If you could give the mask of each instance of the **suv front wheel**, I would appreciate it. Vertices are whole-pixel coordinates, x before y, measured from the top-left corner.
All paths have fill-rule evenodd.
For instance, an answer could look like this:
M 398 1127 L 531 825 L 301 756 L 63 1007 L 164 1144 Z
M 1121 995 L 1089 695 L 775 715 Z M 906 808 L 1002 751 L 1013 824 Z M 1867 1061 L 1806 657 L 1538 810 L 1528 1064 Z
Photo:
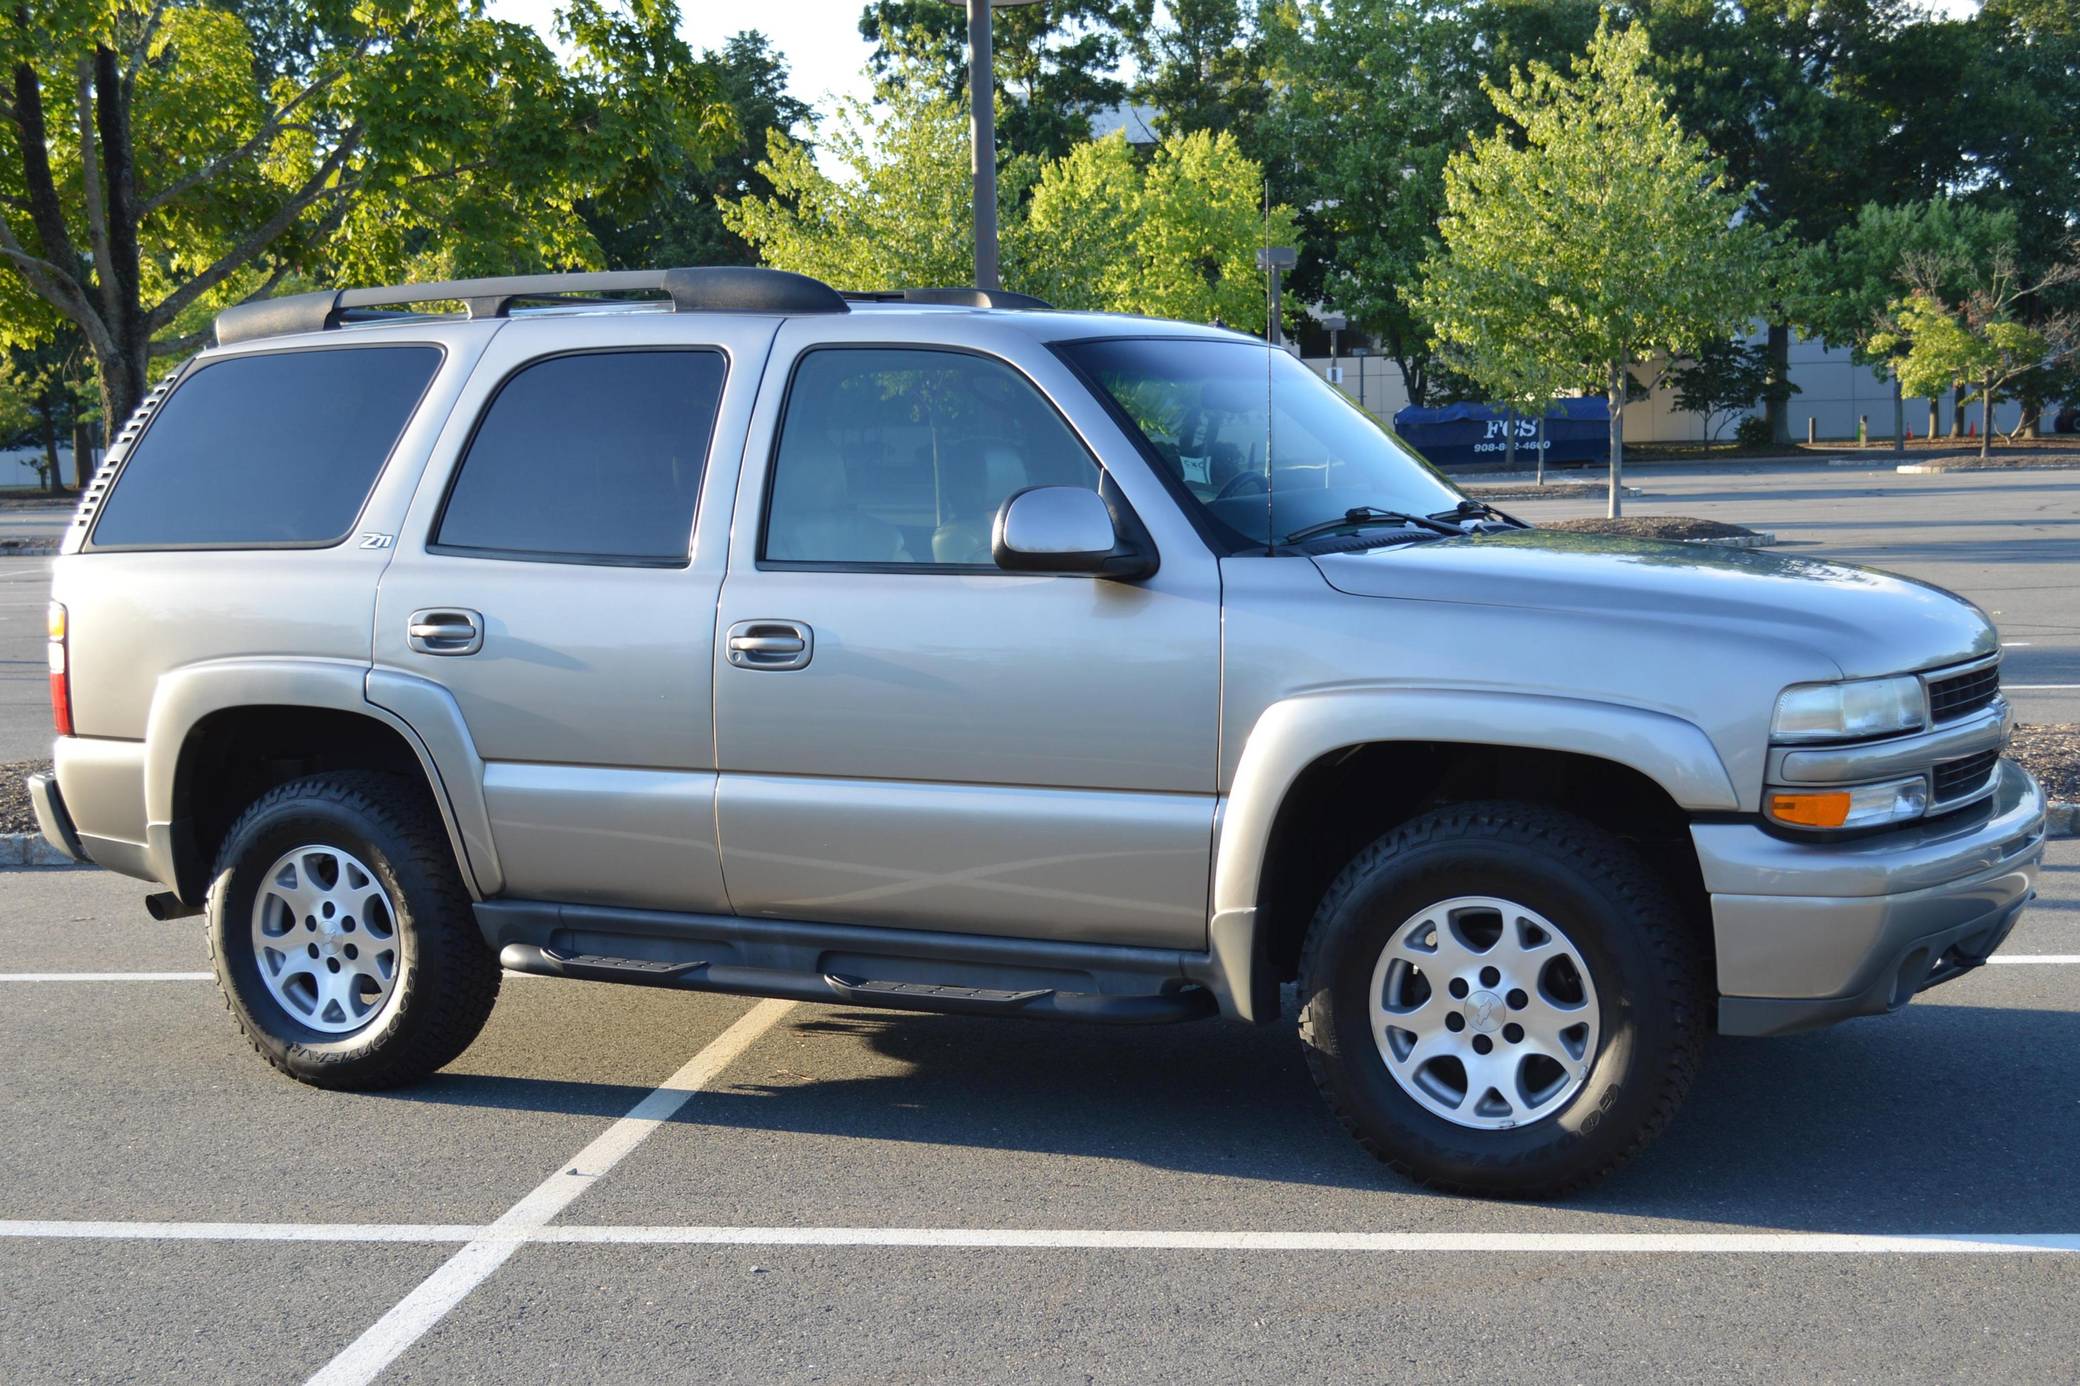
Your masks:
M 1667 885 L 1633 848 L 1581 819 L 1531 804 L 1487 803 L 1444 808 L 1410 821 L 1359 854 L 1330 887 L 1307 936 L 1300 965 L 1301 1032 L 1316 1082 L 1344 1124 L 1380 1159 L 1423 1183 L 1456 1192 L 1522 1197 L 1555 1195 L 1601 1176 L 1647 1145 L 1678 1107 L 1698 1066 L 1705 1035 L 1705 985 L 1700 952 Z
M 306 1084 L 339 1089 L 383 1088 L 419 1079 L 458 1057 L 482 1029 L 499 991 L 500 972 L 476 925 L 444 831 L 419 787 L 391 774 L 352 772 L 313 776 L 275 787 L 252 804 L 231 828 L 220 851 L 208 900 L 207 931 L 215 972 L 228 1007 L 254 1048 L 275 1067 Z

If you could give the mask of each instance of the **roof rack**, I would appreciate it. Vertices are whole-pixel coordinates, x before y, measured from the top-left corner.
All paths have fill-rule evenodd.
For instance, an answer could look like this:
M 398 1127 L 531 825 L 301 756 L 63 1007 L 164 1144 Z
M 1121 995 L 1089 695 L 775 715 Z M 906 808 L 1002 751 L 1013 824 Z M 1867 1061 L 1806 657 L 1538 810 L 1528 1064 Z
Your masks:
M 646 291 L 664 293 L 675 312 L 716 311 L 798 314 L 848 312 L 844 298 L 819 280 L 791 272 L 753 267 L 700 267 L 515 276 L 310 292 L 237 305 L 217 314 L 214 334 L 219 345 L 281 335 L 331 330 L 353 321 L 380 321 L 396 315 L 373 311 L 417 303 L 460 300 L 469 319 L 505 317 L 516 302 L 615 303 L 598 295 Z
M 1050 309 L 1055 305 L 1035 296 L 998 289 L 988 290 L 970 286 L 955 287 L 923 287 L 876 291 L 841 291 L 841 297 L 848 300 L 871 302 L 899 302 L 993 309 Z

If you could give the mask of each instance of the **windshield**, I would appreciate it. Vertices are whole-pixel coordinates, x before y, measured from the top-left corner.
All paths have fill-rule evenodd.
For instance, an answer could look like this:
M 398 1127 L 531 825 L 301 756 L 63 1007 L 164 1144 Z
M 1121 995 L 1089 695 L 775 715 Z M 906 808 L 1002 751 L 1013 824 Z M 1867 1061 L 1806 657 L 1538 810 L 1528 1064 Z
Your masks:
M 1315 526 L 1332 526 L 1355 511 L 1388 510 L 1424 515 L 1452 510 L 1464 497 L 1391 432 L 1285 351 L 1242 340 L 1144 339 L 1088 340 L 1063 350 L 1114 402 L 1154 458 L 1233 546 L 1268 547 Z M 1386 542 L 1407 536 L 1391 525 L 1367 532 Z

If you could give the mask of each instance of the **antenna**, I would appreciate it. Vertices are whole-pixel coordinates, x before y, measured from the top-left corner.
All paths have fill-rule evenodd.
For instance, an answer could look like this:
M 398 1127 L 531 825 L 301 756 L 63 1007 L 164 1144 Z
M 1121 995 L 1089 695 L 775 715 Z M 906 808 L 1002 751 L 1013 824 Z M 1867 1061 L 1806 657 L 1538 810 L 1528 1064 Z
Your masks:
M 1266 396 L 1265 446 L 1266 542 L 1267 556 L 1274 556 L 1276 541 L 1274 495 L 1275 463 L 1273 449 L 1273 408 L 1274 378 L 1271 354 L 1280 335 L 1278 320 L 1280 266 L 1277 257 L 1269 243 L 1270 180 L 1267 175 L 1264 184 L 1260 221 L 1260 237 L 1264 244 L 1270 286 L 1267 307 Z

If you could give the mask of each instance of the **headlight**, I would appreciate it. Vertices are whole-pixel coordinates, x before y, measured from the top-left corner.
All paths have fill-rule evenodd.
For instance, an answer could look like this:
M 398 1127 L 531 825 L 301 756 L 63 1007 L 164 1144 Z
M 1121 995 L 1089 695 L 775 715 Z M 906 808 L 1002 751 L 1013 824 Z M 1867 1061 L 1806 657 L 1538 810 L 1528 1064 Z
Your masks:
M 1772 730 L 1772 738 L 1780 742 L 1807 742 L 1852 740 L 1920 730 L 1925 724 L 1926 704 L 1920 680 L 1912 675 L 1887 678 L 1795 686 L 1785 689 L 1778 699 Z
M 1825 829 L 1848 829 L 1874 827 L 1921 818 L 1928 805 L 1927 780 L 1921 776 L 1876 784 L 1832 789 L 1770 789 L 1764 794 L 1765 810 L 1770 819 L 1795 827 Z

